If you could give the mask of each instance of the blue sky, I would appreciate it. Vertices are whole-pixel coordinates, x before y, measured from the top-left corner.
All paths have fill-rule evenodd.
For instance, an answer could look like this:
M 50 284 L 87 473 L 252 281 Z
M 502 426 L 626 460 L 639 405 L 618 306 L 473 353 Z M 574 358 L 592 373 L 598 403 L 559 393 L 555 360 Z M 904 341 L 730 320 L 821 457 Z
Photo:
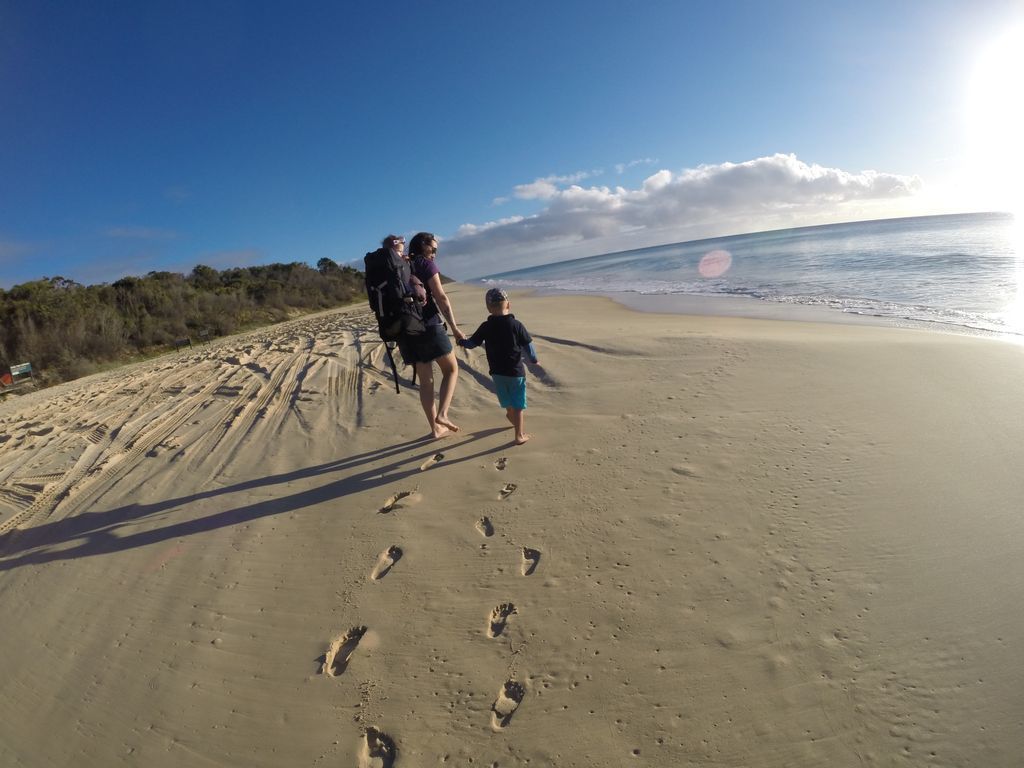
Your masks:
M 55 274 L 91 284 L 161 269 L 186 272 L 199 263 L 221 268 L 279 261 L 358 260 L 388 232 L 440 234 L 442 270 L 462 279 L 543 262 L 713 235 L 831 221 L 1007 207 L 972 155 L 969 106 L 978 57 L 1024 17 L 1022 2 L 600 2 L 438 3 L 70 2 L 0 0 L 0 287 Z

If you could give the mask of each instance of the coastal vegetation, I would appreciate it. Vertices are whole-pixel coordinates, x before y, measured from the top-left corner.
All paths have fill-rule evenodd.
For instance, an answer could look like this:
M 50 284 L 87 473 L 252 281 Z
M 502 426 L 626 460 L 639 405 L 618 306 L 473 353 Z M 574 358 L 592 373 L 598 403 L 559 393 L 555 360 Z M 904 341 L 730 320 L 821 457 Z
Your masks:
M 188 339 L 194 342 L 284 320 L 295 315 L 339 306 L 365 297 L 362 272 L 323 257 L 314 269 L 303 263 L 281 263 L 221 270 L 198 264 L 188 275 L 170 272 L 151 272 L 141 277 L 124 277 L 112 283 L 86 286 L 62 277 L 49 277 L 0 290 L 0 374 L 13 365 L 30 362 L 37 385 L 48 385 L 77 378 L 103 368 L 158 353 Z

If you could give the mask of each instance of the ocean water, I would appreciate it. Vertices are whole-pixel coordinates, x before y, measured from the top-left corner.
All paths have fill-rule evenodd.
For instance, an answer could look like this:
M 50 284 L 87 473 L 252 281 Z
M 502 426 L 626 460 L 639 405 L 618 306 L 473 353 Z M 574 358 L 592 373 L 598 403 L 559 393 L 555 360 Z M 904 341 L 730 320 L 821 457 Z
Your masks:
M 646 297 L 650 308 L 673 306 L 659 297 L 732 297 L 792 308 L 810 307 L 897 324 L 930 324 L 950 330 L 1024 336 L 1024 226 L 1009 214 L 979 213 L 895 219 L 798 228 L 732 236 L 666 245 L 566 261 L 487 276 L 478 282 L 506 287 L 604 294 L 618 298 L 643 309 Z

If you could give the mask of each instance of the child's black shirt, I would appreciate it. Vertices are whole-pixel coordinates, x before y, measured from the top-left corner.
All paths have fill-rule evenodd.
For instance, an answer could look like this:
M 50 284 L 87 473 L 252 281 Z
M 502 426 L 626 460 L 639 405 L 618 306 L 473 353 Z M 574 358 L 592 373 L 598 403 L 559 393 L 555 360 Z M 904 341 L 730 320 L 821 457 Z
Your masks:
M 525 327 L 513 314 L 488 317 L 469 338 L 467 346 L 475 347 L 484 342 L 491 375 L 500 375 L 514 377 L 525 377 L 524 352 L 533 340 Z

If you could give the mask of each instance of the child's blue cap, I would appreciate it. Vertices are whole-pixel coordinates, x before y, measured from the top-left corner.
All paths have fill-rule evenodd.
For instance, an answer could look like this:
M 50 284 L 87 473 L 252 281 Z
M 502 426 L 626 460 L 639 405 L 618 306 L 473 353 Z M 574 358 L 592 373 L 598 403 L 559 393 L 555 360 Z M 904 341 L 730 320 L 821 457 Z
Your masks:
M 487 305 L 493 305 L 508 301 L 508 294 L 503 290 L 499 288 L 491 288 L 486 292 L 485 301 Z

